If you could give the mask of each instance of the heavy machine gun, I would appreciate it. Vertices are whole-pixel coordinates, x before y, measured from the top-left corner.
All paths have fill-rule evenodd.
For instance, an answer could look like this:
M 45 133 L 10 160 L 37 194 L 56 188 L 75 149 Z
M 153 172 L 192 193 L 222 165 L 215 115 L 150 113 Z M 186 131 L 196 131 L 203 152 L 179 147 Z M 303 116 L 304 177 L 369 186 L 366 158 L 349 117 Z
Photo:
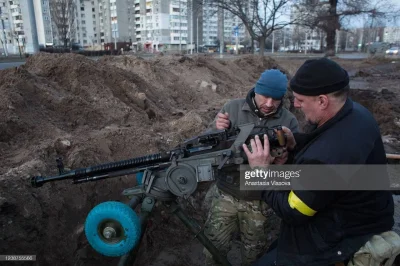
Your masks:
M 195 192 L 200 182 L 212 182 L 224 168 L 246 163 L 247 159 L 246 155 L 242 148 L 242 144 L 247 144 L 250 148 L 250 140 L 258 135 L 263 142 L 264 134 L 268 136 L 272 157 L 281 157 L 286 145 L 286 139 L 281 126 L 269 127 L 259 127 L 249 123 L 227 130 L 221 130 L 211 131 L 185 141 L 170 151 L 114 162 L 68 171 L 64 170 L 62 161 L 58 161 L 59 176 L 35 176 L 31 178 L 32 187 L 40 187 L 49 182 L 71 179 L 74 184 L 96 181 L 125 175 L 136 174 L 137 180 L 137 186 L 123 190 L 122 194 L 130 199 L 129 204 L 113 201 L 101 203 L 91 210 L 85 222 L 85 233 L 89 243 L 98 252 L 106 256 L 121 256 L 119 265 L 126 265 L 134 260 L 142 236 L 145 230 L 147 221 L 156 201 L 161 201 L 181 220 L 210 252 L 218 260 L 224 265 L 230 265 L 226 258 L 220 255 L 218 251 L 202 232 L 201 227 L 192 219 L 186 216 L 176 201 L 178 197 L 186 199 Z M 134 211 L 139 204 L 142 204 L 139 216 Z

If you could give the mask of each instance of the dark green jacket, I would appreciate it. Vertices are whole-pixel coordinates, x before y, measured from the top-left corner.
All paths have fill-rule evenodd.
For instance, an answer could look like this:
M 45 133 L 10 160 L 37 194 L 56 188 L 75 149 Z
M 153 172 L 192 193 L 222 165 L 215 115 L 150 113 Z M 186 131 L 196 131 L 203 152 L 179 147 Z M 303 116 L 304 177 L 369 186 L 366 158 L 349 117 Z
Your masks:
M 298 122 L 295 116 L 281 105 L 277 112 L 267 117 L 263 117 L 257 113 L 259 113 L 253 101 L 254 93 L 254 89 L 249 91 L 246 99 L 237 99 L 227 102 L 220 111 L 220 112 L 229 114 L 229 119 L 231 122 L 231 128 L 242 124 L 251 123 L 256 123 L 257 126 L 264 126 L 271 127 L 279 125 L 285 126 L 291 129 L 292 132 L 299 132 L 299 127 Z M 239 199 L 250 200 L 261 200 L 261 191 L 246 191 L 240 190 L 240 177 L 239 166 L 224 170 L 217 178 L 217 184 L 218 188 L 225 192 L 230 194 Z M 216 123 L 217 115 L 210 126 L 210 127 L 216 131 Z

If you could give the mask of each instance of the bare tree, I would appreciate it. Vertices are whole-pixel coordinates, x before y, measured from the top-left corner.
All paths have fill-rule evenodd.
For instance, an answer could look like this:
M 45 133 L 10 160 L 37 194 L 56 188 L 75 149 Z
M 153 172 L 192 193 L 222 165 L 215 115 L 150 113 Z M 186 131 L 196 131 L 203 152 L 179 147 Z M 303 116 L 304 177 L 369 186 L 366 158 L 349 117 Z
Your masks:
M 59 41 L 63 42 L 64 48 L 67 48 L 69 43 L 71 45 L 72 40 L 74 40 L 76 31 L 75 20 L 76 5 L 74 0 L 50 0 L 49 5 L 52 23 L 53 23 L 54 33 Z
M 258 41 L 260 45 L 260 55 L 264 55 L 265 45 L 266 39 L 271 35 L 273 31 L 281 29 L 288 25 L 295 23 L 297 19 L 292 20 L 283 18 L 283 16 L 288 14 L 289 3 L 293 2 L 293 0 L 205 0 L 203 5 L 215 6 L 224 10 L 228 11 L 239 18 L 243 23 L 252 39 Z
M 19 39 L 20 32 L 13 30 L 10 35 L 11 35 L 11 38 L 17 42 L 17 44 L 19 51 L 20 58 L 22 58 L 22 53 L 21 48 L 20 37 Z
M 293 49 L 299 49 L 299 48 L 301 45 L 301 41 L 305 39 L 305 32 L 301 30 L 302 29 L 298 26 L 296 26 L 293 31 L 292 36 L 293 45 L 295 48 Z
M 346 19 L 347 19 L 365 14 L 369 14 L 374 19 L 385 17 L 395 17 L 399 14 L 393 10 L 397 9 L 388 1 L 384 0 L 377 1 L 371 0 L 331 0 L 327 1 L 303 0 L 300 4 L 296 5 L 297 13 L 302 13 L 300 25 L 303 25 L 312 28 L 318 28 L 323 30 L 326 34 L 326 38 L 327 48 L 326 55 L 331 56 L 335 55 L 335 47 L 336 31 L 341 29 Z

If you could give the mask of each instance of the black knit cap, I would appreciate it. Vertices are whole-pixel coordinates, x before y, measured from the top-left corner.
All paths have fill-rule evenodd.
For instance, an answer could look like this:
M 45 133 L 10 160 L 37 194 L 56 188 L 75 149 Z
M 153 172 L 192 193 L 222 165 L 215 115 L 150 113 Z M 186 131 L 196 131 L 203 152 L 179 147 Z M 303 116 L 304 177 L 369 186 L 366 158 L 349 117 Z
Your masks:
M 347 71 L 345 70 L 335 62 L 329 59 L 324 57 L 325 58 L 307 60 L 298 70 L 290 82 L 290 86 L 292 90 L 296 93 L 303 95 L 310 96 L 317 96 L 323 94 L 327 94 L 333 92 L 338 91 L 346 87 L 349 83 L 349 77 Z

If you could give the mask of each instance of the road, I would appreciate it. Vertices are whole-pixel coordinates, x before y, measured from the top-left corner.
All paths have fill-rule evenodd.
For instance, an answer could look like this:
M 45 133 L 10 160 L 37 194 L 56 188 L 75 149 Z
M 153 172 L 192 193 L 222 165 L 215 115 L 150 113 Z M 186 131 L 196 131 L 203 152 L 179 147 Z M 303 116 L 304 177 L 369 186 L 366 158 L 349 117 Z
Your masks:
M 276 53 L 272 54 L 267 52 L 266 56 L 270 56 L 276 58 L 282 57 L 289 58 L 293 57 L 294 58 L 304 58 L 320 57 L 324 56 L 321 54 L 298 54 Z M 337 54 L 337 57 L 344 59 L 364 59 L 368 57 L 368 54 L 364 53 L 353 53 L 349 54 Z M 15 67 L 17 67 L 25 63 L 23 62 L 1 62 L 0 60 L 0 70 Z M 227 59 L 232 59 L 237 57 L 237 55 L 224 54 L 222 58 Z M 150 58 L 154 56 L 153 54 L 143 54 L 139 55 L 144 58 Z M 93 57 L 90 59 L 96 60 L 99 58 L 97 57 Z M 219 54 L 215 54 L 214 53 L 215 57 L 220 57 L 220 55 Z
M 6 62 L 4 63 L 0 63 L 0 70 L 14 67 L 17 67 L 25 63 L 26 62 Z

